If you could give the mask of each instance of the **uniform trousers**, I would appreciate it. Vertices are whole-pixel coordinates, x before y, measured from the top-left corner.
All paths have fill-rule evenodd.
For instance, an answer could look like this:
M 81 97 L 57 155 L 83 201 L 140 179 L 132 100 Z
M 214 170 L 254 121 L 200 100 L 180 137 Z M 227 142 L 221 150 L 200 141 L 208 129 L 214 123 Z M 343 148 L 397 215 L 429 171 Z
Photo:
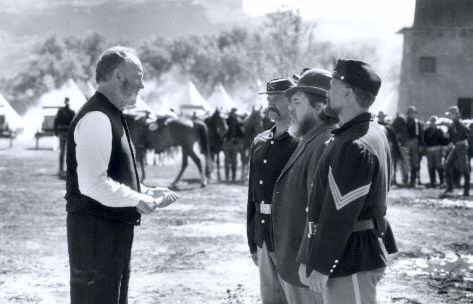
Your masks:
M 134 226 L 124 223 L 101 218 L 87 214 L 67 213 L 67 233 L 70 269 L 70 288 L 71 304 L 127 304 L 128 285 L 130 273 L 130 261 Z
M 420 163 L 420 155 L 418 139 L 414 138 L 415 139 L 410 139 L 408 142 L 408 149 L 411 172 L 414 169 L 419 169 Z
M 63 132 L 62 132 L 58 134 L 59 142 L 59 170 L 60 172 L 64 171 L 64 167 L 65 155 L 67 140 L 67 133 Z
M 323 292 L 324 304 L 376 304 L 376 286 L 383 276 L 386 268 L 382 267 L 374 270 L 359 272 L 351 275 L 333 278 L 329 278 L 327 282 L 327 289 Z
M 436 181 L 436 171 L 438 172 L 440 180 L 440 184 L 443 184 L 443 162 L 442 160 L 443 156 L 443 152 L 440 146 L 437 147 L 427 148 L 427 153 L 428 169 L 431 182 L 431 185 L 435 185 Z
M 313 304 L 322 304 L 323 302 L 321 294 L 317 294 L 308 288 L 298 287 L 283 280 L 277 273 L 276 268 L 275 253 L 267 249 L 266 243 L 263 243 L 263 247 L 257 249 L 260 280 L 261 296 L 263 304 L 304 304 L 308 303 Z

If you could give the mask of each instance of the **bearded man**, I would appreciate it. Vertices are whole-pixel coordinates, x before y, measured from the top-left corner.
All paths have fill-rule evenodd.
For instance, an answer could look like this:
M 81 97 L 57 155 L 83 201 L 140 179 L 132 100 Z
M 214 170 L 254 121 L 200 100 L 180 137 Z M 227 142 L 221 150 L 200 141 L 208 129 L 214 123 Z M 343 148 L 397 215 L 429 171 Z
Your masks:
M 133 49 L 117 46 L 106 50 L 99 58 L 96 69 L 97 91 L 79 111 L 72 121 L 68 132 L 67 155 L 67 192 L 65 197 L 67 201 L 67 235 L 70 270 L 70 295 L 72 304 L 127 304 L 130 269 L 130 259 L 135 225 L 139 225 L 141 214 L 153 213 L 157 207 L 165 207 L 178 199 L 177 195 L 165 188 L 148 188 L 140 184 L 136 168 L 135 152 L 122 111 L 127 107 L 135 104 L 139 92 L 143 87 L 142 79 L 143 73 L 141 63 Z
M 276 182 L 273 193 L 273 237 L 276 261 L 276 269 L 283 282 L 283 288 L 287 303 L 322 303 L 322 297 L 309 289 L 306 285 L 302 284 L 298 275 L 299 265 L 296 258 L 305 228 L 307 202 L 311 187 L 311 183 L 316 170 L 319 158 L 324 148 L 324 142 L 329 139 L 330 131 L 335 128 L 335 121 L 323 115 L 323 110 L 327 100 L 331 77 L 328 71 L 320 69 L 308 69 L 301 75 L 296 87 L 290 89 L 285 93 L 290 100 L 289 107 L 292 119 L 290 130 L 300 141 L 297 148 L 285 166 Z

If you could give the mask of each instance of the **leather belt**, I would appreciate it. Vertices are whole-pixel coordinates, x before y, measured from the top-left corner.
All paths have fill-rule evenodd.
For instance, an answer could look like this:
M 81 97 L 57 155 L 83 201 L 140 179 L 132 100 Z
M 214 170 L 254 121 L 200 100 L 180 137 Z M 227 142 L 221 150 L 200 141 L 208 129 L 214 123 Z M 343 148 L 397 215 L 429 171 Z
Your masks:
M 257 203 L 258 209 L 260 213 L 260 214 L 264 214 L 269 215 L 271 214 L 271 204 Z
M 442 146 L 437 145 L 437 146 L 426 147 L 426 150 L 429 152 L 435 152 L 440 151 L 442 150 Z
M 458 141 L 455 143 L 454 144 L 455 146 L 466 145 L 468 144 L 468 142 L 465 138 L 465 140 Z
M 372 219 L 363 220 L 356 222 L 354 227 L 353 232 L 368 230 L 374 229 L 375 228 L 375 224 L 374 219 L 370 218 Z
M 363 220 L 356 222 L 354 228 L 353 227 L 353 232 L 363 231 L 368 230 L 375 229 L 376 225 L 375 224 L 375 220 L 372 218 L 364 220 Z M 309 221 L 308 224 L 308 233 L 309 238 L 315 234 L 317 230 L 317 224 L 313 222 Z

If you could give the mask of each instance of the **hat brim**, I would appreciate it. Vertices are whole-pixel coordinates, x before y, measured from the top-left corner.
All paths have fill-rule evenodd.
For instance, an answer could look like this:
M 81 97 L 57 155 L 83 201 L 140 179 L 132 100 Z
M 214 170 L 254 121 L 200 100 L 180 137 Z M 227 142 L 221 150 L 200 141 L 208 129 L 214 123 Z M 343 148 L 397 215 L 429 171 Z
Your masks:
M 273 94 L 284 93 L 287 91 L 273 91 L 269 92 L 266 91 L 262 92 L 258 92 L 258 94 Z
M 323 97 L 328 97 L 328 92 L 324 89 L 312 86 L 296 86 L 285 91 L 285 93 L 286 97 L 290 97 L 298 91 L 302 91 L 312 93 L 319 95 L 320 95 Z

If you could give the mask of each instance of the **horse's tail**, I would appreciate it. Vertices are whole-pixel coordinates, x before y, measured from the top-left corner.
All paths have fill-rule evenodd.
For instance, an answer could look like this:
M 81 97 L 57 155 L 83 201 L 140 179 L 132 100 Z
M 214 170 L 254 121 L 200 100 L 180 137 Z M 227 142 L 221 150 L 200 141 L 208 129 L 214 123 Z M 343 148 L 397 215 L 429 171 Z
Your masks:
M 210 155 L 210 146 L 208 133 L 208 129 L 205 123 L 198 122 L 194 122 L 194 127 L 198 133 L 201 152 L 205 157 L 205 167 L 206 175 L 209 176 L 211 171 L 210 167 L 212 163 Z

